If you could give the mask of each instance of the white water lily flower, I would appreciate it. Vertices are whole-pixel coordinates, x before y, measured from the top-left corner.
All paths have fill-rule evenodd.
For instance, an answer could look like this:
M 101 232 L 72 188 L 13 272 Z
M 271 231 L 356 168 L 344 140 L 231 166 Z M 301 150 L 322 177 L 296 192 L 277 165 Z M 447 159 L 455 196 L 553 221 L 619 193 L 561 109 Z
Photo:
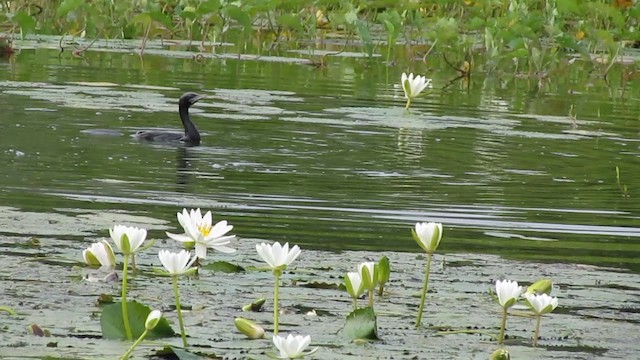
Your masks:
M 99 266 L 106 268 L 115 268 L 115 255 L 113 250 L 109 243 L 105 240 L 102 241 L 94 243 L 89 247 L 83 251 L 82 255 L 84 260 L 88 265 Z
M 146 239 L 147 233 L 146 229 L 131 227 L 120 225 L 116 225 L 111 229 L 109 231 L 111 236 L 117 247 L 123 254 L 128 255 L 135 253 Z
M 518 298 L 523 292 L 523 288 L 518 285 L 517 281 L 502 280 L 496 280 L 496 292 L 500 305 L 505 309 L 506 309 L 514 305 Z
M 405 99 L 412 99 L 419 95 L 422 91 L 431 85 L 432 79 L 428 79 L 424 76 L 417 75 L 415 78 L 413 73 L 410 73 L 407 77 L 407 73 L 403 73 L 401 77 L 402 86 L 405 94 Z
M 233 227 L 224 220 L 212 225 L 212 215 L 209 210 L 203 217 L 199 208 L 188 212 L 185 208 L 181 213 L 177 213 L 177 218 L 186 233 L 182 234 L 173 234 L 166 231 L 166 235 L 171 239 L 185 243 L 195 243 L 195 252 L 197 257 L 202 259 L 206 258 L 207 248 L 211 248 L 224 253 L 233 253 L 237 250 L 227 246 L 235 237 L 235 235 L 226 235 Z
M 540 315 L 548 313 L 552 311 L 557 307 L 558 303 L 557 297 L 552 297 L 544 293 L 540 295 L 528 293 L 524 295 L 530 307 L 537 315 Z
M 377 275 L 377 264 L 374 262 L 365 262 L 358 265 L 358 271 L 360 275 L 364 285 L 364 287 L 371 291 L 376 288 L 377 282 L 378 273 Z
M 272 339 L 275 346 L 279 350 L 280 354 L 277 358 L 282 359 L 295 359 L 315 353 L 318 349 L 317 347 L 306 353 L 304 351 L 309 345 L 311 340 L 311 336 L 293 335 L 289 334 L 286 338 L 284 336 L 274 335 Z
M 421 247 L 429 254 L 433 254 L 436 250 L 441 240 L 443 232 L 442 223 L 428 222 L 429 223 L 422 222 L 418 222 L 412 230 L 412 234 L 414 239 L 418 244 Z
M 289 265 L 300 255 L 301 251 L 299 247 L 295 244 L 290 250 L 288 242 L 282 245 L 278 242 L 271 245 L 266 243 L 256 244 L 256 249 L 259 255 L 273 270 L 286 268 Z
M 150 331 L 154 329 L 157 325 L 162 317 L 162 312 L 158 310 L 154 310 L 149 313 L 145 322 L 145 327 L 147 331 Z
M 351 297 L 356 298 L 360 296 L 364 291 L 364 284 L 362 280 L 361 274 L 358 272 L 348 272 L 345 278 L 345 284 L 347 291 Z
M 172 275 L 181 275 L 187 273 L 195 272 L 195 268 L 190 268 L 198 257 L 191 258 L 191 254 L 188 250 L 183 250 L 178 253 L 174 253 L 167 250 L 159 250 L 158 256 L 162 264 L 167 271 Z

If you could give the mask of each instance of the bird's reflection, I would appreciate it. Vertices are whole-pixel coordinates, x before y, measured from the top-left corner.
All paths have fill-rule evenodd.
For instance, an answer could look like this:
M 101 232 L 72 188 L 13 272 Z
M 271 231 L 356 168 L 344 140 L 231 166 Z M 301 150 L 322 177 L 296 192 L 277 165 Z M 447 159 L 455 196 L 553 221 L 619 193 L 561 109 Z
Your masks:
M 189 151 L 189 146 L 183 145 L 185 146 L 178 146 L 176 152 L 176 192 L 189 193 L 188 188 L 191 181 L 192 175 L 190 170 L 193 153 Z

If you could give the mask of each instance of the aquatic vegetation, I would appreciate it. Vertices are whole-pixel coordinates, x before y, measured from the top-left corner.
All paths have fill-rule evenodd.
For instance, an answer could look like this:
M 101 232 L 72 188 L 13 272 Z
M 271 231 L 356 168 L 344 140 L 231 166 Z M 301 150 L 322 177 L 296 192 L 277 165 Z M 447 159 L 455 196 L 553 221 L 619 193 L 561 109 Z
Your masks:
M 432 222 L 426 223 L 417 222 L 412 230 L 412 235 L 414 239 L 427 253 L 427 260 L 421 297 L 419 308 L 416 320 L 416 327 L 420 327 L 428 285 L 430 270 L 432 255 L 436 250 L 441 240 L 443 232 L 441 223 L 436 223 Z
M 191 257 L 190 252 L 183 250 L 178 253 L 173 253 L 166 250 L 159 250 L 158 257 L 162 264 L 172 278 L 173 287 L 176 307 L 179 323 L 183 346 L 188 347 L 185 329 L 182 315 L 178 284 L 178 275 L 187 275 L 195 273 L 198 269 L 191 267 L 198 258 L 197 256 Z
M 274 292 L 274 335 L 278 335 L 279 323 L 278 319 L 279 315 L 279 283 L 283 270 L 287 268 L 300 254 L 301 252 L 300 248 L 296 245 L 289 249 L 289 244 L 287 243 L 281 245 L 278 241 L 273 244 L 260 243 L 256 245 L 256 250 L 258 254 L 270 267 L 275 277 Z
M 384 288 L 385 284 L 389 281 L 391 271 L 389 259 L 387 256 L 382 256 L 378 262 L 378 284 L 379 288 L 378 297 L 382 297 L 384 293 Z
M 177 213 L 178 220 L 185 232 L 184 234 L 175 234 L 166 232 L 167 236 L 172 239 L 183 243 L 188 247 L 195 246 L 195 253 L 198 258 L 205 259 L 207 255 L 207 247 L 225 253 L 234 253 L 236 250 L 228 246 L 233 239 L 235 239 L 235 235 L 225 235 L 232 230 L 233 226 L 228 224 L 226 220 L 220 221 L 212 226 L 212 215 L 210 211 L 206 212 L 203 217 L 199 208 L 188 212 L 185 208 L 181 213 Z
M 497 300 L 502 308 L 502 318 L 500 327 L 500 331 L 497 343 L 502 344 L 504 340 L 504 334 L 506 325 L 508 310 L 511 307 L 515 304 L 520 296 L 523 292 L 523 288 L 518 285 L 517 281 L 501 280 L 497 280 L 495 285 L 496 289 Z
M 533 340 L 533 345 L 537 347 L 537 342 L 539 337 L 541 318 L 542 315 L 550 312 L 554 310 L 558 305 L 558 300 L 556 297 L 552 297 L 544 293 L 539 295 L 535 294 L 527 293 L 525 295 L 526 301 L 530 308 L 536 315 L 536 326 L 534 335 Z
M 286 337 L 277 335 L 273 336 L 272 340 L 275 346 L 279 351 L 280 355 L 276 358 L 283 359 L 297 359 L 314 353 L 319 349 L 316 347 L 307 352 L 303 352 L 310 344 L 312 338 L 308 335 L 304 336 L 300 335 L 294 335 L 290 334 Z
M 598 2 L 574 0 L 547 2 L 521 0 L 506 2 L 444 0 L 428 5 L 413 1 L 385 2 L 382 7 L 378 2 L 318 1 L 313 3 L 272 1 L 258 2 L 231 2 L 216 0 L 189 2 L 174 0 L 155 0 L 132 3 L 126 0 L 92 3 L 76 0 L 52 0 L 45 6 L 37 6 L 26 0 L 0 3 L 0 24 L 22 35 L 33 33 L 77 36 L 92 39 L 100 37 L 143 40 L 139 50 L 142 55 L 148 40 L 157 38 L 166 39 L 183 38 L 199 41 L 199 51 L 213 50 L 220 42 L 234 42 L 238 52 L 257 51 L 262 52 L 285 46 L 298 47 L 303 43 L 323 42 L 328 34 L 344 37 L 344 43 L 360 43 L 368 57 L 372 57 L 380 43 L 389 63 L 393 61 L 392 48 L 401 43 L 410 53 L 423 57 L 424 46 L 437 49 L 442 55 L 453 54 L 471 65 L 470 53 L 483 56 L 488 64 L 486 71 L 493 71 L 500 67 L 526 67 L 527 75 L 545 81 L 554 71 L 561 71 L 564 63 L 563 54 L 570 53 L 596 65 L 598 61 L 591 54 L 608 60 L 603 73 L 608 73 L 610 66 L 625 47 L 637 46 L 640 9 L 629 2 Z

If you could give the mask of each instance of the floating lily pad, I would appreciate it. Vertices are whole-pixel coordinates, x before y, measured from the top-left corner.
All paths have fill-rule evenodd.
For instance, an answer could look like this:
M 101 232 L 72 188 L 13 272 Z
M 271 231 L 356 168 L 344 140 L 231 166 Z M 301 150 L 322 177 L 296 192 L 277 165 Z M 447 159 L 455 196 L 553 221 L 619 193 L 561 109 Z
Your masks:
M 342 336 L 350 340 L 366 339 L 371 340 L 378 340 L 377 331 L 377 321 L 375 311 L 370 307 L 358 309 L 350 313 L 347 317 L 345 325 L 341 332 Z
M 126 335 L 124 327 L 122 312 L 122 303 L 118 302 L 104 307 L 100 318 L 102 333 L 103 337 L 109 339 L 126 339 Z M 128 301 L 127 304 L 128 315 L 131 327 L 133 338 L 136 339 L 144 332 L 146 319 L 151 310 L 149 307 L 136 301 Z M 160 338 L 171 337 L 175 335 L 174 331 L 170 326 L 167 320 L 163 316 L 160 320 L 155 328 L 147 335 L 146 339 L 156 339 Z
M 244 268 L 238 265 L 234 264 L 224 261 L 214 261 L 216 262 L 209 263 L 201 266 L 202 269 L 214 271 L 214 272 L 233 273 L 244 272 L 245 270 Z

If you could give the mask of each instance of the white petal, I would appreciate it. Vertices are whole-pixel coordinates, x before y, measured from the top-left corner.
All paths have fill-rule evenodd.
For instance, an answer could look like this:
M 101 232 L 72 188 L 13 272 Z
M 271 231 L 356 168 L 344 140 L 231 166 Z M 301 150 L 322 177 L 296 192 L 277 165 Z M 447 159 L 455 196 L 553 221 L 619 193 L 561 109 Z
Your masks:
M 166 235 L 170 238 L 177 241 L 182 242 L 195 242 L 195 240 L 185 234 L 174 234 L 167 232 L 166 231 Z
M 196 255 L 198 258 L 205 259 L 206 257 L 207 251 L 207 247 L 204 243 L 198 242 L 196 242 L 195 245 L 195 249 Z

